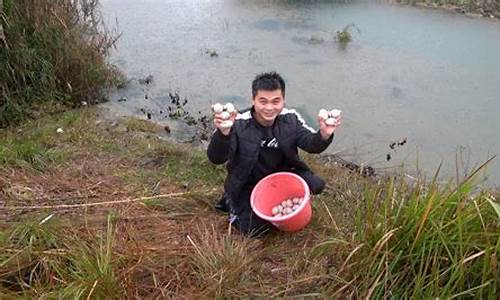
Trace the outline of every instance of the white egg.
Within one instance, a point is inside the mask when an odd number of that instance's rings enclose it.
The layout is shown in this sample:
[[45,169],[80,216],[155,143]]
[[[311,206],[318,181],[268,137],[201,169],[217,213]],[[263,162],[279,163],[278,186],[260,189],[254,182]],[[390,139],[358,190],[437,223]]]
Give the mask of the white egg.
[[235,111],[235,108],[233,104],[231,103],[226,103],[224,107],[227,112],[231,113]]
[[287,203],[287,207],[292,207],[293,205],[293,201],[289,199],[289,201],[288,199],[286,205]]
[[230,115],[230,113],[226,111],[224,111],[221,113],[221,117],[226,120],[229,119]]
[[320,109],[319,113],[318,114],[319,117],[323,119],[327,119],[328,117],[329,112],[325,109]]
[[300,205],[302,203],[304,199],[302,198],[298,198],[299,200],[298,204]]
[[332,109],[329,113],[329,116],[335,118],[339,117],[341,114],[341,110],[336,109]]
[[213,105],[212,108],[215,113],[221,113],[223,110],[223,106],[219,103],[217,103]]
[[295,211],[301,206],[297,204],[293,206],[292,209],[294,211]]
[[279,211],[278,206],[276,206],[272,208],[272,214],[275,215],[279,213]]
[[287,207],[284,212],[286,215],[291,214],[293,211],[291,207]]
[[325,123],[330,126],[332,126],[336,124],[336,120],[333,118],[329,118],[325,120]]
[[299,198],[293,198],[293,200],[292,200],[294,204],[298,204],[299,202]]
[[65,131],[61,128],[57,128],[56,132],[58,133],[62,133]]
[[227,121],[223,121],[221,124],[221,127],[226,128],[232,127],[233,123],[233,121],[229,120],[225,120]]
[[287,200],[283,200],[285,201],[282,201],[281,205],[283,208],[284,210],[287,206]]
[[281,204],[280,203],[277,207],[280,214],[283,210],[283,208]]

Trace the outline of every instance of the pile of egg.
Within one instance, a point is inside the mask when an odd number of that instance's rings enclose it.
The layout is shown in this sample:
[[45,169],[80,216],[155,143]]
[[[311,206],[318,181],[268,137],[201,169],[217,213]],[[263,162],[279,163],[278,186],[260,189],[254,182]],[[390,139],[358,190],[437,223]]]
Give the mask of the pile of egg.
[[221,114],[222,119],[226,120],[225,121],[221,123],[221,126],[225,128],[229,128],[233,125],[233,121],[229,120],[230,117],[233,112],[235,112],[235,108],[233,104],[231,103],[226,103],[225,105],[219,104],[221,103],[217,103],[212,106],[212,110],[217,114]]
[[297,198],[286,199],[279,204],[273,207],[272,210],[272,216],[275,217],[279,217],[283,216],[288,215],[299,209],[300,206],[304,200],[305,199],[301,198],[297,197]]
[[337,123],[337,119],[340,117],[341,111],[342,110],[334,109],[333,109],[329,111],[325,109],[320,109],[318,116],[325,120],[325,123],[330,126],[334,125]]

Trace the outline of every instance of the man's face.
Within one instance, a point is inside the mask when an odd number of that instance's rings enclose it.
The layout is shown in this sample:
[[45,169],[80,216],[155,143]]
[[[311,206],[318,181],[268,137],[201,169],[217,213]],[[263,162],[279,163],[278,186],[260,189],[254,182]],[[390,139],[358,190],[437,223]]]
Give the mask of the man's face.
[[274,122],[275,118],[280,114],[284,106],[285,102],[284,98],[280,89],[271,91],[259,90],[253,99],[253,103],[255,111],[255,117],[258,123],[264,126],[271,126]]

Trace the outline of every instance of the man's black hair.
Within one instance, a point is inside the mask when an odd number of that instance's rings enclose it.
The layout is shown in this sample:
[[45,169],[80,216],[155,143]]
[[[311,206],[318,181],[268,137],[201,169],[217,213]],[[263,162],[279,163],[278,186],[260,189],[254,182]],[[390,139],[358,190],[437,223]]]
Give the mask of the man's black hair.
[[262,73],[256,76],[252,83],[252,94],[254,99],[256,95],[259,90],[269,91],[281,90],[283,98],[285,95],[285,83],[282,77],[278,73],[274,72],[269,72],[267,73]]

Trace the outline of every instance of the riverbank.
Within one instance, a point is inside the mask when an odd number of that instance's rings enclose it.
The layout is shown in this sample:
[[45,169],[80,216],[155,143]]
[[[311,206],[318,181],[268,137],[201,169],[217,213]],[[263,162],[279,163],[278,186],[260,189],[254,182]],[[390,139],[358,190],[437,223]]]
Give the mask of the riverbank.
[[424,1],[404,0],[395,0],[394,3],[409,5],[411,5],[422,8],[433,9],[438,9],[450,12],[455,13],[463,14],[470,17],[482,17],[494,19],[500,19],[500,3],[491,0],[485,1],[472,0],[466,1],[448,1],[428,0]]
[[312,156],[305,156],[311,167],[327,181],[327,190],[313,200],[313,222],[302,231],[290,234],[276,232],[260,240],[247,239],[229,228],[225,217],[211,208],[221,194],[225,171],[223,167],[211,164],[202,150],[164,141],[157,137],[165,129],[147,121],[127,118],[117,122],[105,121],[95,108],[86,108],[48,117],[0,132],[0,295],[7,297],[117,298],[136,297],[340,297],[449,297],[461,295],[492,299],[498,292],[500,270],[496,263],[500,252],[500,208],[494,194],[487,191],[478,192],[469,180],[458,186],[441,187],[417,182],[409,184],[401,178],[366,178],[343,168],[329,167]]
[[[167,128],[142,119],[127,118],[110,121],[103,118],[99,108],[90,106],[100,97],[101,89],[111,82],[104,58],[114,39],[88,39],[84,26],[71,27],[73,10],[64,16],[66,5],[53,10],[54,1],[1,1],[9,10],[9,20],[19,20],[13,16],[37,16],[38,23],[27,20],[24,25],[5,27],[5,40],[13,52],[9,64],[16,73],[1,73],[2,94],[0,127],[11,125],[0,131],[0,298],[120,299],[129,298],[307,298],[445,298],[462,297],[493,298],[499,293],[500,209],[498,192],[478,189],[473,178],[443,186],[418,179],[410,182],[400,177],[364,177],[347,169],[327,164],[316,156],[302,154],[313,170],[327,181],[327,189],[313,200],[313,221],[303,231],[290,234],[275,232],[260,240],[244,238],[228,226],[227,216],[216,212],[212,207],[222,193],[225,169],[209,162],[204,151],[186,144],[178,144],[168,139]],[[54,113],[29,117],[40,100]],[[39,42],[33,47],[28,43],[13,44],[12,36],[17,32],[25,39]],[[70,47],[74,55],[60,56],[61,50],[46,41]],[[177,94],[171,94],[173,109],[184,111]],[[88,40],[98,41],[94,48],[83,47]],[[144,110],[145,119],[152,119],[151,112]],[[98,1],[78,1],[96,6]],[[141,98],[153,100],[147,92]],[[87,54],[98,64],[89,63]]]

